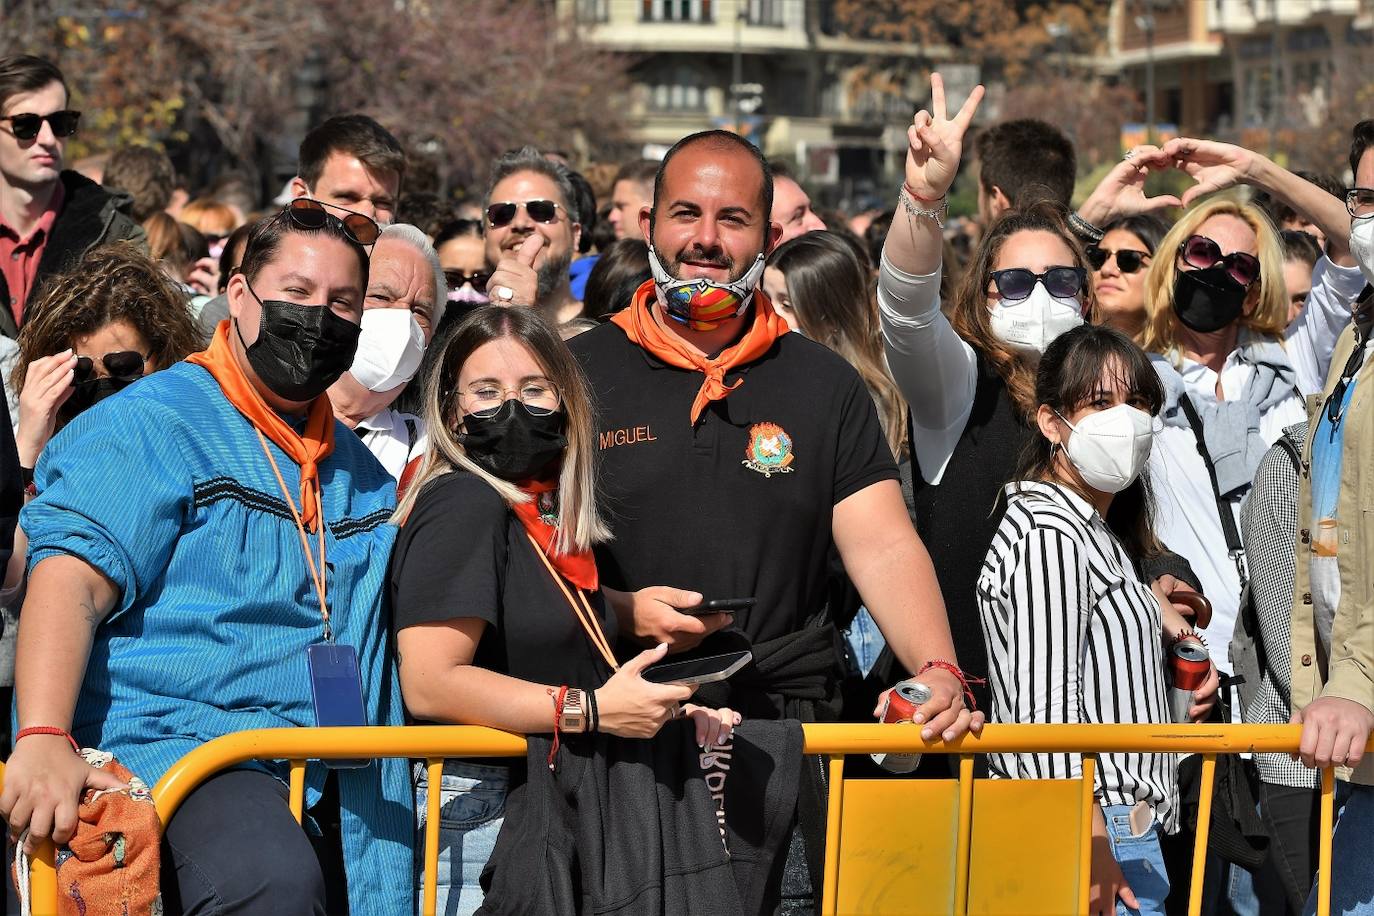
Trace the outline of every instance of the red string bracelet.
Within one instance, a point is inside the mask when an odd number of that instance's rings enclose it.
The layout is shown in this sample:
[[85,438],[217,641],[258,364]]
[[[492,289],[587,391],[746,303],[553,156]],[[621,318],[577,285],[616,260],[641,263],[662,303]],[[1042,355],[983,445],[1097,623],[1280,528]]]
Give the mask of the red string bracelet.
[[944,195],[933,199],[924,197],[916,193],[909,183],[903,181],[902,187],[910,197],[919,202],[929,204],[937,203],[948,195]]
[[60,728],[49,726],[35,726],[22,729],[16,734],[14,742],[31,735],[49,735],[65,737],[69,741],[75,753],[80,754],[80,748],[78,743],[71,734]]
[[555,770],[556,755],[560,745],[560,737],[559,722],[566,695],[569,689],[567,685],[563,685],[559,689],[554,699],[553,736],[552,745],[547,760],[550,771]]
[[969,677],[956,665],[950,662],[942,660],[932,660],[925,663],[917,673],[918,676],[933,668],[944,670],[954,675],[958,680],[968,701],[970,711],[976,711],[976,701],[970,687],[971,683],[981,685],[987,683],[986,679]]

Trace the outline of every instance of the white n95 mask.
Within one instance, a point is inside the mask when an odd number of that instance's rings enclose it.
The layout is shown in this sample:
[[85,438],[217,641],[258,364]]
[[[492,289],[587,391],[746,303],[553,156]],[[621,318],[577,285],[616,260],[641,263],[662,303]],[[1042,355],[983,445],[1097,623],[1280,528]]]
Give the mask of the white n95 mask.
[[1350,249],[1367,282],[1374,285],[1374,216],[1367,216],[1352,220],[1349,242]]
[[1146,412],[1125,403],[1085,416],[1075,425],[1060,415],[1072,432],[1065,447],[1066,454],[1087,485],[1100,492],[1117,493],[1129,486],[1143,470],[1150,456],[1154,434],[1154,419]]
[[992,330],[1001,340],[1016,348],[1042,354],[1054,339],[1071,329],[1083,324],[1082,306],[1077,299],[1051,296],[1043,282],[1037,281],[1026,299],[1009,302],[1005,300],[1000,301],[991,308],[990,321]]
[[409,309],[389,308],[375,308],[364,310],[356,355],[349,371],[358,382],[370,391],[383,392],[399,387],[410,380],[418,370],[424,355],[426,344],[423,330]]

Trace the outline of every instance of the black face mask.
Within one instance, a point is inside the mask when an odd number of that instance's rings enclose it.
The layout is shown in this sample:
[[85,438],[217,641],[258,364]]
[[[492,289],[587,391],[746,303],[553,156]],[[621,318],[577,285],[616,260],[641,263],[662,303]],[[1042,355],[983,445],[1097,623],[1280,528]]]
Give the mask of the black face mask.
[[286,301],[257,299],[262,307],[258,339],[251,345],[245,344],[236,320],[235,327],[250,364],[263,383],[274,393],[288,401],[305,402],[314,400],[350,368],[356,352],[360,326],[340,317],[327,305],[303,305]]
[[568,444],[565,434],[566,416],[561,410],[545,415],[532,414],[519,399],[508,399],[490,418],[465,414],[462,421],[467,432],[458,434],[458,440],[473,461],[495,476],[511,482],[536,478],[561,457]]
[[1189,328],[1200,333],[1209,333],[1221,329],[1241,316],[1248,289],[1231,277],[1226,267],[1218,265],[1210,268],[1187,271],[1177,271],[1174,292],[1174,309],[1180,321]]
[[59,417],[68,422],[95,404],[121,391],[138,379],[119,379],[107,377],[98,377],[76,383],[72,394],[59,410]]

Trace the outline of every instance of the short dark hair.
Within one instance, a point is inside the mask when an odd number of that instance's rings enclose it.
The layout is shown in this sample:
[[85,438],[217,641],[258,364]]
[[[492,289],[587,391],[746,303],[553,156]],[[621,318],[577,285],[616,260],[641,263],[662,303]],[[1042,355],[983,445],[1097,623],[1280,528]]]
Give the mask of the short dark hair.
[[1349,161],[1352,175],[1352,183],[1354,183],[1360,162],[1366,152],[1374,147],[1374,119],[1366,119],[1357,123],[1352,130],[1352,142]]
[[332,153],[342,153],[357,159],[373,171],[390,171],[397,175],[398,183],[404,179],[406,163],[404,150],[393,135],[372,118],[358,114],[331,117],[307,133],[299,148],[298,176],[312,189],[321,176],[327,160]]
[[584,295],[584,315],[601,322],[629,305],[634,293],[651,275],[648,259],[648,246],[643,240],[622,238],[606,246],[589,274]]
[[251,284],[268,264],[276,257],[282,241],[287,234],[296,233],[310,235],[320,233],[343,242],[357,255],[362,275],[362,287],[366,287],[369,274],[369,256],[363,247],[346,234],[343,223],[335,217],[326,218],[320,229],[308,229],[298,226],[291,217],[287,208],[274,215],[258,221],[249,232],[239,270]]
[[568,177],[574,189],[575,205],[582,230],[579,240],[578,253],[585,254],[591,249],[593,233],[598,221],[595,193],[589,181],[580,173],[574,170],[569,170]]
[[0,112],[13,96],[21,93],[37,91],[54,82],[59,83],[65,92],[70,95],[65,79],[60,69],[49,60],[31,55],[19,55],[0,58]]
[[557,186],[564,206],[574,222],[581,223],[582,219],[581,204],[569,168],[559,162],[545,158],[544,153],[532,146],[526,146],[520,149],[506,152],[495,160],[491,169],[488,186],[484,198],[484,206],[490,204],[494,188],[502,181],[512,175],[524,172],[532,172],[548,178]]
[[460,237],[469,236],[482,239],[484,234],[484,222],[480,219],[455,218],[440,226],[434,237],[433,245],[437,249],[447,242]]
[[1123,216],[1111,221],[1103,227],[1103,234],[1118,230],[1130,233],[1142,242],[1151,256],[1156,253],[1160,244],[1170,228],[1170,224],[1161,217],[1150,213],[1142,213]]
[[985,130],[977,139],[977,153],[980,164],[980,182],[987,193],[999,187],[1013,208],[1024,206],[1033,197],[1047,199],[1067,207],[1071,201],[1076,173],[1076,158],[1073,144],[1064,133],[1052,125],[1036,119],[1019,119],[995,124]]
[[1313,267],[1322,255],[1322,250],[1315,236],[1302,230],[1283,230],[1279,233],[1285,261],[1299,261]]
[[677,154],[687,147],[705,143],[716,149],[730,149],[744,151],[752,157],[759,167],[762,180],[761,196],[762,214],[765,221],[770,218],[773,201],[773,170],[758,148],[739,135],[729,131],[714,129],[695,133],[681,139],[670,148],[661,161],[655,176],[653,202],[650,217],[651,226],[656,216],[659,195],[668,165]]
[[164,152],[143,146],[124,146],[114,151],[107,161],[101,183],[108,188],[121,190],[130,194],[133,199],[130,215],[140,223],[167,207],[175,187],[176,177],[172,163]]
[[394,222],[415,225],[428,236],[433,237],[453,216],[451,202],[435,193],[426,191],[416,191],[400,195],[396,205]]
[[652,186],[659,168],[659,162],[651,159],[639,159],[624,163],[617,172],[612,182],[612,188],[621,181],[629,181]]

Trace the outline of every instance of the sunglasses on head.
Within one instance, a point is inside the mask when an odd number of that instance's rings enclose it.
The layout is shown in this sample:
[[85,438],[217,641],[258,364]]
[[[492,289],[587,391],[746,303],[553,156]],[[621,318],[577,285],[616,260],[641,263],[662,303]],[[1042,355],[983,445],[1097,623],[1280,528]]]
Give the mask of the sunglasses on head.
[[1257,257],[1248,253],[1238,252],[1223,256],[1219,245],[1208,237],[1193,234],[1180,245],[1179,253],[1184,262],[1190,266],[1199,269],[1206,269],[1222,264],[1234,280],[1247,288],[1259,279],[1261,266]]
[[481,270],[468,273],[458,269],[447,269],[443,271],[449,290],[458,290],[466,283],[471,283],[474,289],[484,290],[487,282],[491,275],[491,271]]
[[[146,357],[136,351],[119,351],[105,354],[100,360],[104,365],[109,377],[115,381],[128,383],[143,377]],[[92,357],[78,356],[74,370],[74,384],[81,386],[93,384],[99,379],[94,375],[95,361]]]
[[1120,272],[1128,274],[1139,271],[1150,254],[1144,251],[1129,249],[1107,249],[1096,246],[1089,246],[1085,252],[1087,261],[1094,271],[1101,270],[1109,259],[1115,258],[1116,264]]
[[[341,222],[347,236],[360,245],[367,246],[375,244],[382,230],[373,219],[364,214],[334,205],[328,205],[310,198],[296,198],[289,203],[286,209],[294,224],[301,228],[314,230],[323,228],[330,218]],[[327,206],[347,214],[340,218],[329,212]]]
[[1020,301],[1029,297],[1037,282],[1042,283],[1049,294],[1057,298],[1077,298],[1086,286],[1086,271],[1080,267],[1058,266],[1038,274],[1024,268],[1013,268],[991,272],[991,277],[1001,298],[1010,301]]
[[24,113],[1,117],[0,120],[10,121],[13,135],[20,140],[30,140],[35,138],[40,131],[43,122],[47,120],[55,137],[63,138],[75,134],[81,112],[73,110],[63,110],[44,115]]
[[500,202],[489,204],[486,213],[491,228],[501,228],[507,226],[514,220],[519,208],[524,207],[530,218],[535,222],[548,224],[557,221],[558,211],[562,206],[556,202],[543,199],[537,199],[521,202]]

